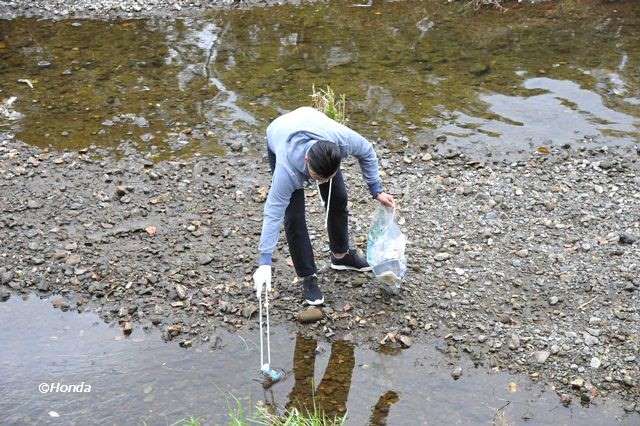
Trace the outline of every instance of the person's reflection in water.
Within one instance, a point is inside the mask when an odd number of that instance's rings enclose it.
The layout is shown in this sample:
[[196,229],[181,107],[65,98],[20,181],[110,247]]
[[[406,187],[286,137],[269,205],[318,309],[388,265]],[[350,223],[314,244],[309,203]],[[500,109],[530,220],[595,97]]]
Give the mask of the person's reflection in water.
[[[328,417],[343,416],[347,410],[347,401],[351,385],[352,375],[355,364],[354,345],[345,341],[335,341],[331,346],[331,354],[323,377],[314,394],[314,375],[317,340],[297,335],[293,363],[293,370],[295,382],[286,409],[295,408],[302,412],[313,412],[315,399],[315,407]],[[370,420],[370,424],[378,426],[386,424],[386,420],[391,405],[398,401],[398,396],[394,391],[389,391],[380,397],[373,410]]]
[[315,396],[315,403],[317,408],[331,418],[335,416],[343,416],[346,412],[346,406],[351,383],[352,374],[355,363],[354,348],[352,344],[344,341],[337,341],[332,344],[331,354],[323,377],[314,394],[313,386],[317,341],[313,339],[308,339],[298,335],[295,348],[293,367],[295,382],[294,386],[289,397],[288,409],[294,407],[302,412],[313,411]]
[[393,391],[388,391],[380,397],[373,410],[372,414],[370,418],[370,426],[383,426],[387,424],[387,419],[391,406],[399,400],[399,397],[397,393]]

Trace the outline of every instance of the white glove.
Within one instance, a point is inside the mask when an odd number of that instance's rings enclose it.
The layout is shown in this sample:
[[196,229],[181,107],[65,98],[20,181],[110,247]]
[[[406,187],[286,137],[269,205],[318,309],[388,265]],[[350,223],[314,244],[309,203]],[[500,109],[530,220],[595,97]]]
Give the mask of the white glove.
[[256,291],[256,298],[261,299],[263,289],[270,293],[271,289],[271,265],[260,265],[253,275],[254,283],[254,287]]

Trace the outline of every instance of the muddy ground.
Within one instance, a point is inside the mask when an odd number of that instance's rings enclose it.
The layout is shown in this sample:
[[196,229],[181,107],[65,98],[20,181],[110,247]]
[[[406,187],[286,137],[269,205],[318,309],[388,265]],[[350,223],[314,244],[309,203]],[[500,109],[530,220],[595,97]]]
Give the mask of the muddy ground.
[[[323,232],[321,205],[312,187],[307,191],[309,223],[326,300],[325,317],[320,323],[299,326],[306,334],[334,339],[342,338],[374,347],[401,348],[417,340],[434,343],[439,350],[449,355],[454,376],[458,357],[469,356],[478,365],[528,374],[531,378],[550,382],[566,402],[581,400],[584,404],[613,392],[627,401],[626,410],[640,410],[640,276],[640,157],[636,147],[615,150],[563,149],[533,153],[530,160],[513,163],[473,161],[452,153],[441,156],[426,146],[407,146],[404,151],[390,152],[378,143],[385,187],[398,198],[402,224],[409,237],[409,273],[398,295],[388,294],[369,276],[328,270],[327,239]],[[235,329],[257,328],[256,307],[251,285],[261,224],[263,204],[269,181],[267,160],[247,153],[154,163],[124,146],[119,157],[96,149],[71,152],[44,151],[25,145],[5,133],[0,144],[0,300],[34,292],[43,296],[54,295],[53,304],[61,309],[94,310],[107,322],[118,322],[126,334],[131,327],[161,328],[164,338],[184,346],[217,344],[216,328]],[[302,301],[282,234],[274,265],[275,289],[272,322],[294,324]],[[354,162],[345,166],[350,197],[351,231],[355,244],[365,249],[368,223],[374,207]]]

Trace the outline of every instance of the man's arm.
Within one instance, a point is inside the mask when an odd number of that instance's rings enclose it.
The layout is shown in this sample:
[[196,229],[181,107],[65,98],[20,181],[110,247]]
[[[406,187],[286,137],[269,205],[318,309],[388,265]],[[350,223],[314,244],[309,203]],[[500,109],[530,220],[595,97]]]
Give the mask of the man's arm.
[[379,194],[383,192],[382,182],[379,175],[378,160],[374,149],[371,143],[365,138],[355,131],[343,125],[336,123],[336,135],[339,139],[347,148],[347,152],[357,158],[361,168],[363,176],[369,188],[369,190],[373,198],[376,198]]
[[260,256],[259,261],[259,265],[271,265],[272,261],[272,254],[275,249],[286,209],[289,204],[291,196],[295,188],[292,180],[288,173],[281,167],[276,165],[273,176],[271,187],[268,194],[264,208],[264,214],[259,249]]

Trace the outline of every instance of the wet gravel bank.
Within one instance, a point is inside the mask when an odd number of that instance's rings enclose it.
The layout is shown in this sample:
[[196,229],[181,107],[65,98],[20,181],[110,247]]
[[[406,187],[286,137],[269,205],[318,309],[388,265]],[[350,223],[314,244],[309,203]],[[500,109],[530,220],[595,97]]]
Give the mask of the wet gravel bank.
[[[459,356],[469,356],[479,365],[528,374],[534,379],[549,381],[567,403],[579,400],[585,403],[614,391],[627,401],[627,411],[640,410],[640,274],[640,158],[635,148],[626,151],[560,150],[515,163],[484,164],[452,154],[443,156],[417,146],[395,154],[378,146],[386,188],[397,197],[409,241],[410,272],[399,295],[388,295],[368,276],[327,271],[327,240],[323,233],[321,206],[313,189],[307,190],[309,220],[327,302],[322,322],[301,327],[310,334],[396,348],[410,346],[416,339],[434,343],[437,349],[450,355],[453,376],[465,375],[455,367]],[[118,323],[126,334],[134,327],[159,327],[165,338],[184,346],[217,344],[216,329],[256,327],[256,306],[250,285],[268,180],[267,161],[246,154],[153,163],[126,148],[120,160],[94,149],[77,153],[46,152],[29,147],[5,135],[0,145],[0,301],[26,292],[54,296],[53,304],[61,309],[96,310],[106,321]],[[274,323],[295,323],[301,297],[282,235],[275,263]],[[351,231],[357,244],[364,249],[369,216],[374,208],[355,164],[347,166],[346,180],[350,189]]]
[[35,17],[49,19],[78,18],[104,19],[125,18],[132,18],[194,16],[210,9],[239,8],[269,6],[281,4],[300,4],[312,2],[305,0],[96,0],[36,0],[27,2],[18,0],[0,0],[0,19],[12,19],[18,17]]

